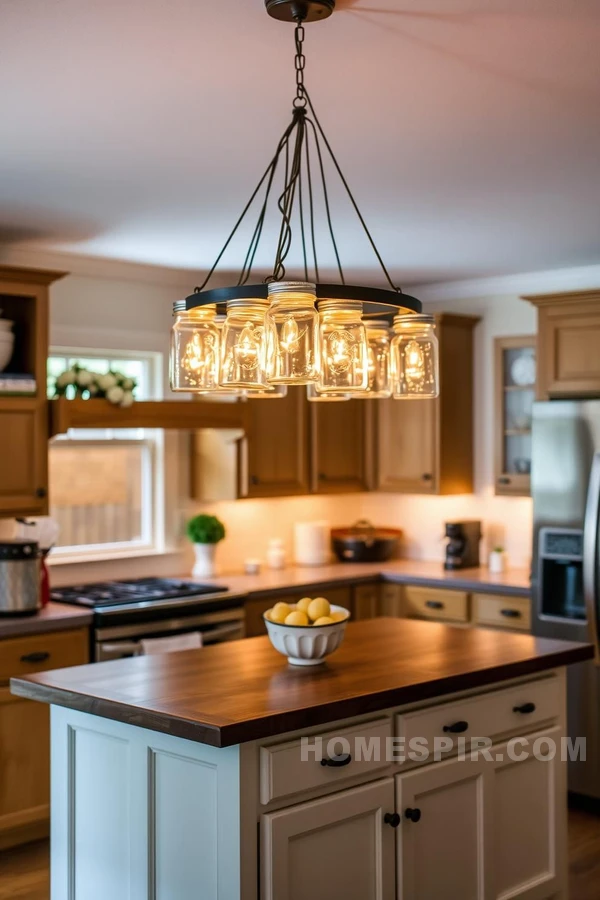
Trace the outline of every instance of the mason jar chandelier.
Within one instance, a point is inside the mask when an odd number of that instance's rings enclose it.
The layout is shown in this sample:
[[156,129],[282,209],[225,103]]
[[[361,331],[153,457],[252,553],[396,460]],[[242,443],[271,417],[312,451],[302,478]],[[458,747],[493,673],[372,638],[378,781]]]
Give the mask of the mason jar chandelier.
[[[267,11],[273,18],[295,23],[295,49],[296,93],[291,121],[284,132],[270,162],[202,284],[189,297],[174,304],[170,367],[172,390],[209,395],[227,394],[250,399],[278,399],[286,396],[288,385],[305,385],[310,402],[339,402],[353,398],[376,399],[393,397],[397,399],[434,398],[439,393],[438,348],[433,317],[422,315],[420,302],[394,285],[319,121],[305,85],[304,23],[326,19],[334,10],[336,0],[265,0]],[[328,157],[339,177],[389,287],[385,289],[347,285],[336,238],[323,161]],[[212,289],[208,285],[233,238],[253,207],[258,207],[258,214],[236,286]],[[249,283],[277,175],[283,180],[276,204],[281,217],[272,273],[260,284]],[[339,276],[338,284],[321,283],[315,223],[318,189]],[[303,263],[303,281],[287,279],[285,262],[293,242],[292,222],[298,222]]]

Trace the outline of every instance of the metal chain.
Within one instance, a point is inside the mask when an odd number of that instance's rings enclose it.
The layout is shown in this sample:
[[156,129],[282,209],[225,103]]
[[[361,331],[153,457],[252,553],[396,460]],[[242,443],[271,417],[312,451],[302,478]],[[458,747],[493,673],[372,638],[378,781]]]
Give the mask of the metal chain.
[[307,104],[304,85],[304,71],[306,63],[306,58],[303,51],[303,45],[305,34],[305,30],[301,19],[296,19],[295,38],[296,54],[295,59],[296,81],[297,92],[293,102],[294,109],[305,108]]

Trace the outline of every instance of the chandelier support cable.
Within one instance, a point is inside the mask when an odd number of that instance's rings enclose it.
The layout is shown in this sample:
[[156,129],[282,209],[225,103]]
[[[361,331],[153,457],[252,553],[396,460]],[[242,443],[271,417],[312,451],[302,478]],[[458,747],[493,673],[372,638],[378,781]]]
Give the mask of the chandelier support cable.
[[317,253],[315,231],[314,202],[311,171],[310,152],[310,147],[308,139],[305,144],[306,167],[309,198],[309,222],[310,226],[311,240],[316,282],[320,282],[320,277]]
[[318,134],[314,122],[308,117],[307,122],[312,128],[315,144],[317,151],[322,184],[324,202],[329,231],[336,260],[341,283],[346,284],[343,269],[341,263],[334,231],[331,213],[322,154]]
[[402,292],[401,288],[395,285],[379,252],[372,236],[344,175],[323,129],[317,116],[308,91],[304,87],[304,93],[306,97],[308,106],[315,124],[323,140],[355,211],[388,283],[393,290],[399,293]]

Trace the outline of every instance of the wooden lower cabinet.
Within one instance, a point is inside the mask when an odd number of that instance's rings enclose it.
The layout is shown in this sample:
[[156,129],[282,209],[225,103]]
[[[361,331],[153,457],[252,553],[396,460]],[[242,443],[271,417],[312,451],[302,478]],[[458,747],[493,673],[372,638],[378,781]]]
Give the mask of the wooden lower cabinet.
[[304,803],[264,816],[261,827],[262,857],[262,900],[338,900],[356,898],[362,900],[393,900],[396,896],[394,829],[384,823],[384,815],[394,808],[394,782],[391,777],[311,802]]
[[9,677],[73,665],[83,664],[89,661],[88,630],[76,630],[0,640],[0,850],[12,846],[47,836],[49,829],[49,764],[50,758],[49,709],[46,705],[11,695],[8,683]]

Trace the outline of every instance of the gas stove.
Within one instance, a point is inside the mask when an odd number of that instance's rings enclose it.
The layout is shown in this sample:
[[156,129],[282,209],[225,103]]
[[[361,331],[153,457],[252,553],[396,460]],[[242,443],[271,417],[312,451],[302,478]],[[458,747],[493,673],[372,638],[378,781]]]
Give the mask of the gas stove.
[[208,594],[213,595],[228,591],[225,587],[188,582],[177,579],[146,578],[132,580],[99,582],[51,590],[51,600],[81,606],[89,607],[95,610],[108,607],[117,607],[140,608],[150,603],[154,604],[169,600],[192,600]]

